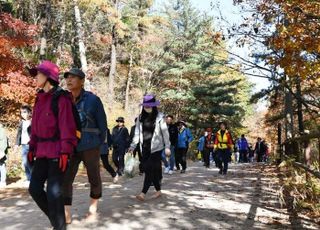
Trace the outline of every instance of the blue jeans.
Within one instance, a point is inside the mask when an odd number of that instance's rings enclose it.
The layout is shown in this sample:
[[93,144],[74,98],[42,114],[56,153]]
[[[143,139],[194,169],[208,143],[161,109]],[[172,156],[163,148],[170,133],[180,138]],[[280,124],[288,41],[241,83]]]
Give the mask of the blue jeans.
[[32,169],[32,166],[30,165],[27,157],[29,150],[29,145],[22,145],[22,163],[25,170],[26,177],[29,182],[31,178]]
[[5,163],[1,164],[0,165],[0,183],[6,183],[6,167]]
[[165,154],[165,150],[162,151],[162,160],[166,168],[170,167],[168,168],[171,170],[175,169],[174,168],[175,162],[175,147],[173,146],[170,147],[171,153],[169,160],[169,163],[168,161]]

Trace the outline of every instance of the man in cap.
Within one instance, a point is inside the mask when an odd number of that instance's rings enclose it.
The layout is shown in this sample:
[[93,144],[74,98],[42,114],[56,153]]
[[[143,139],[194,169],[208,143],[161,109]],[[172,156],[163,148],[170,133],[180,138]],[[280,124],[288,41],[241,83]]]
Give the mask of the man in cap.
[[107,126],[107,119],[103,105],[99,97],[88,91],[84,90],[85,74],[79,69],[73,68],[64,74],[66,81],[68,90],[72,93],[75,104],[78,111],[81,123],[81,138],[77,146],[75,154],[71,158],[70,165],[65,177],[63,188],[65,206],[66,222],[71,224],[71,214],[70,210],[72,203],[73,182],[78,171],[79,164],[83,162],[86,168],[90,186],[90,194],[91,200],[87,218],[91,219],[96,217],[98,202],[99,199],[102,195],[102,185],[100,173],[100,147],[105,141]]
[[119,124],[113,128],[112,132],[113,152],[113,161],[115,165],[117,168],[117,173],[120,177],[123,173],[124,169],[124,157],[125,153],[129,146],[130,142],[130,138],[128,130],[125,126],[124,123],[125,122],[123,117],[120,117],[115,121]]

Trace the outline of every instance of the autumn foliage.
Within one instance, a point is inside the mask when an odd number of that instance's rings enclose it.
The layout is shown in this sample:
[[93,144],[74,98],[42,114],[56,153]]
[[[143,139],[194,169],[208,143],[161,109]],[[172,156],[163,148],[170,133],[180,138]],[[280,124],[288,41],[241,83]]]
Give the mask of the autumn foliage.
[[22,21],[14,18],[10,14],[2,13],[0,15],[0,103],[0,112],[2,121],[9,121],[13,120],[15,112],[22,103],[28,103],[31,101],[34,94],[33,86],[33,80],[26,74],[25,69],[28,60],[23,55],[23,50],[33,45],[34,41],[33,38],[37,33],[37,26],[29,25]]

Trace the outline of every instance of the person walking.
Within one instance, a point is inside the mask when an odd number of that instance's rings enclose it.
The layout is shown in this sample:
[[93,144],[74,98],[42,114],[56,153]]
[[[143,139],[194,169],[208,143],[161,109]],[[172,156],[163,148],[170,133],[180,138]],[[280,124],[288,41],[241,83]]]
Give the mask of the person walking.
[[238,149],[238,150],[240,154],[240,162],[243,163],[247,163],[248,161],[248,148],[249,146],[244,134],[242,134],[240,139],[238,139],[237,143],[236,141]]
[[64,74],[68,89],[72,94],[75,105],[80,117],[81,125],[81,138],[77,146],[75,154],[73,154],[70,160],[70,164],[65,176],[63,187],[66,221],[68,224],[72,222],[71,215],[71,208],[73,196],[73,182],[78,171],[79,165],[82,161],[86,169],[90,185],[90,203],[88,212],[86,216],[88,221],[97,217],[98,202],[102,195],[102,185],[100,173],[100,147],[105,141],[107,129],[107,119],[103,105],[99,97],[84,89],[85,75],[80,69],[74,68]]
[[216,152],[217,156],[217,161],[219,170],[219,174],[223,174],[226,175],[228,170],[228,164],[230,160],[231,155],[231,151],[233,147],[233,142],[231,134],[227,129],[227,126],[225,122],[221,122],[220,125],[220,129],[216,134],[216,136],[214,144],[214,148]]
[[128,131],[129,130],[125,127],[124,122],[125,122],[123,117],[120,117],[115,121],[119,124],[113,128],[112,132],[113,152],[113,156],[112,154],[114,164],[117,168],[117,174],[122,177],[124,170],[124,157],[127,150],[129,146],[130,138]]
[[[142,155],[139,145],[139,143],[136,148],[133,152],[133,156],[136,157],[136,155],[138,155],[139,163],[139,175],[142,175],[143,174],[142,159]],[[131,128],[130,133],[130,146],[133,141],[134,135],[135,135],[135,131],[137,120],[139,118],[135,118],[134,124]]]
[[8,149],[8,140],[5,129],[4,128],[2,124],[0,122],[0,189],[6,187],[6,179],[7,175],[6,164],[7,157],[6,157]]
[[[31,133],[29,145],[28,161],[33,167],[29,188],[29,193],[42,211],[46,214],[50,221],[53,228],[59,230],[66,229],[66,225],[62,192],[62,186],[64,174],[67,168],[67,163],[77,144],[76,123],[73,113],[73,108],[72,95],[68,93],[61,95],[57,100],[57,110],[54,111],[53,104],[56,93],[62,88],[58,88],[59,82],[59,69],[57,65],[49,61],[44,61],[35,68],[29,69],[31,76],[36,77],[36,86],[41,89],[37,92],[32,118],[31,129]],[[46,182],[46,192],[44,188]]]
[[205,139],[208,134],[206,131],[204,132],[203,132],[202,136],[199,138],[197,148],[198,152],[198,156],[199,156],[200,153],[201,157],[200,159],[200,157],[197,157],[200,162],[203,161],[204,163],[204,151],[205,143]]
[[260,137],[258,137],[257,140],[254,151],[256,153],[257,157],[257,162],[262,162],[263,160],[264,155],[266,154],[267,148]]
[[167,157],[164,150],[162,153],[162,161],[164,162],[165,168],[164,173],[169,174],[169,175],[173,174],[174,167],[175,163],[175,153],[177,145],[178,137],[178,129],[177,125],[173,123],[173,116],[171,115],[167,115],[166,117],[166,121],[168,128],[170,139],[171,146],[170,147],[171,154],[167,161]]
[[113,183],[117,183],[119,178],[118,174],[116,172],[110,164],[109,161],[109,146],[112,146],[112,138],[109,129],[107,128],[106,138],[104,143],[101,145],[100,150],[100,157],[103,164],[103,166],[113,179]]
[[214,154],[214,146],[215,136],[212,131],[212,128],[208,128],[206,129],[207,135],[205,139],[204,150],[204,160],[205,166],[206,168],[210,168],[210,155],[212,155],[212,157],[215,161],[216,156],[215,158]]
[[187,127],[186,122],[182,121],[179,121],[178,124],[178,132],[179,130],[178,138],[177,149],[176,153],[176,157],[175,162],[176,160],[176,166],[177,170],[180,170],[180,164],[182,168],[181,173],[185,173],[186,172],[187,164],[187,154],[189,146],[189,144],[193,139],[193,137],[189,128]]
[[158,107],[160,103],[153,94],[148,94],[143,97],[142,111],[136,124],[135,133],[134,137],[129,150],[131,154],[139,143],[142,154],[142,163],[144,171],[145,176],[144,181],[142,192],[135,197],[140,201],[144,201],[147,193],[152,183],[156,189],[156,193],[151,198],[157,198],[161,196],[161,186],[160,181],[162,177],[161,164],[161,155],[163,150],[165,150],[165,154],[169,157],[171,153],[170,150],[170,137],[167,124],[164,115],[158,111]]
[[28,188],[29,186],[31,177],[32,167],[29,163],[28,160],[27,156],[29,151],[29,144],[31,132],[31,123],[32,111],[30,106],[28,105],[23,105],[20,109],[20,114],[22,119],[19,124],[16,137],[16,149],[18,146],[22,146],[22,164],[24,168],[26,177],[26,179],[25,183]]

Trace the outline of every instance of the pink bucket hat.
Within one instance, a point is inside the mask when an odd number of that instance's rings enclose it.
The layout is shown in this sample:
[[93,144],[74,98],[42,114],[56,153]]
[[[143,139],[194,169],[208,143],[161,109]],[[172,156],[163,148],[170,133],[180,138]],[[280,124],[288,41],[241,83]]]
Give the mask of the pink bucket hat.
[[30,75],[34,77],[37,75],[38,71],[42,73],[48,77],[49,78],[59,83],[59,69],[57,65],[49,61],[45,60],[43,62],[36,67],[34,68],[29,69],[29,71]]

